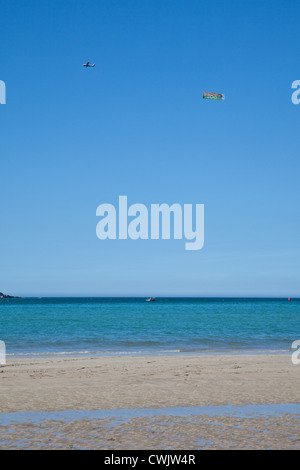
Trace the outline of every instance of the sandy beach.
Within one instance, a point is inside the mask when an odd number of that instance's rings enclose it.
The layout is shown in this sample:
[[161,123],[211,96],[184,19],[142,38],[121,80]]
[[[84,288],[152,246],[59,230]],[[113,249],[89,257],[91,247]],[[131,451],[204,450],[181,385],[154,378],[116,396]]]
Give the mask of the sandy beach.
[[[237,406],[273,404],[299,404],[300,368],[292,363],[290,354],[268,354],[189,355],[149,356],[56,357],[10,360],[0,368],[1,414],[27,412],[27,422],[1,423],[1,448],[98,448],[109,449],[200,448],[300,448],[299,431],[299,416],[285,413],[281,416],[239,417],[225,415],[212,418],[204,413],[198,416],[168,416],[164,415],[127,417],[124,434],[124,425],[113,418],[93,417],[92,410],[156,409],[182,407],[219,406],[232,405]],[[65,412],[69,410],[89,410],[90,417],[70,420],[44,418],[40,423],[30,422],[30,412]]]
[[275,355],[270,354],[229,355],[197,355],[88,357],[66,358],[57,357],[8,361],[6,365],[0,368],[1,406],[1,413],[21,411],[43,411],[73,409],[91,409],[152,408],[183,406],[274,403],[300,403],[300,366],[292,364],[290,354]]

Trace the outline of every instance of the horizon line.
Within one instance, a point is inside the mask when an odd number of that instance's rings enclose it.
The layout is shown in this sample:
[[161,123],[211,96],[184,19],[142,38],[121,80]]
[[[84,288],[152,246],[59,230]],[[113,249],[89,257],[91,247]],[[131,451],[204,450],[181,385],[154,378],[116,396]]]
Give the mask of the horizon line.
[[249,299],[253,298],[254,299],[300,299],[300,296],[281,296],[259,295],[161,295],[157,296],[149,295],[101,295],[57,295],[53,294],[49,295],[40,295],[28,295],[10,296],[13,298],[34,298],[38,299],[47,298],[107,298],[147,298],[151,297],[164,299],[169,298],[199,298],[211,299],[226,298],[230,299],[234,298]]

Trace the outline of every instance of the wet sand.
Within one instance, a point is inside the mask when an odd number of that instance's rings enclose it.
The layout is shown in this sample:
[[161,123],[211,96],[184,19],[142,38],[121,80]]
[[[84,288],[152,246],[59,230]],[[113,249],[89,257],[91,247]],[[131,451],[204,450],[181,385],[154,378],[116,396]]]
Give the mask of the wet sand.
[[299,430],[300,416],[285,414],[281,417],[264,416],[266,417],[240,418],[232,416],[214,417],[205,415],[180,417],[169,416],[134,418],[119,422],[110,418],[94,419],[84,419],[68,421],[62,420],[44,420],[38,423],[27,422],[2,427],[0,437],[0,449],[29,449],[36,450],[40,449],[123,450],[207,450],[230,449],[273,449],[300,450],[300,439]]
[[127,418],[120,423],[113,418],[45,419],[37,423],[30,419],[30,412],[77,410],[109,410],[203,406],[300,403],[300,366],[292,364],[290,354],[263,354],[138,356],[83,357],[73,358],[50,357],[46,358],[9,360],[5,366],[0,367],[0,380],[1,398],[0,409],[2,413],[28,412],[28,421],[3,424],[0,428],[0,448],[83,448],[106,449],[189,449],[214,448],[300,448],[299,415],[285,413],[280,416],[239,417],[226,415],[213,417],[203,414],[199,416],[152,416]]

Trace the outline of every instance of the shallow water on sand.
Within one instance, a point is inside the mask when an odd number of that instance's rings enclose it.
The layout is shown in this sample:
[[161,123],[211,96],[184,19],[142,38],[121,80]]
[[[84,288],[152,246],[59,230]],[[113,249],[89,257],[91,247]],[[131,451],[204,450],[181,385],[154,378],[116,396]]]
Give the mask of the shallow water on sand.
[[0,419],[0,449],[123,449],[170,449],[174,450],[219,449],[300,449],[299,430],[300,404],[265,404],[267,405],[181,407],[153,409],[89,410],[70,410],[55,412],[41,412],[11,413],[3,414]]

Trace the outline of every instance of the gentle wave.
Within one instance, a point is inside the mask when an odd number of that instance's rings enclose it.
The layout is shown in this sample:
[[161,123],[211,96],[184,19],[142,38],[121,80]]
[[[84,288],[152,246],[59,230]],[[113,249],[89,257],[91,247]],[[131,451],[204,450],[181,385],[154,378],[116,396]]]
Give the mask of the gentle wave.
[[124,351],[71,351],[49,352],[31,352],[9,353],[5,355],[8,357],[41,357],[64,356],[108,356],[106,355],[112,356],[135,355],[141,355],[164,354],[172,354],[181,352],[178,348],[173,350],[156,350]]
[[149,350],[127,351],[71,351],[49,352],[31,352],[10,353],[5,356],[13,358],[18,357],[20,358],[25,357],[50,357],[84,357],[91,356],[89,357],[108,356],[126,356],[171,355],[175,354],[190,355],[245,355],[249,354],[254,355],[261,355],[265,354],[269,355],[284,354],[290,354],[292,350],[284,349],[279,349],[275,350],[267,349],[263,349],[227,350],[218,351],[208,350],[201,350],[176,349],[172,350]]

